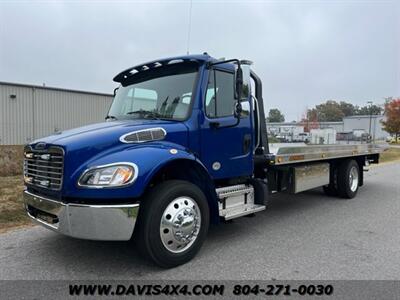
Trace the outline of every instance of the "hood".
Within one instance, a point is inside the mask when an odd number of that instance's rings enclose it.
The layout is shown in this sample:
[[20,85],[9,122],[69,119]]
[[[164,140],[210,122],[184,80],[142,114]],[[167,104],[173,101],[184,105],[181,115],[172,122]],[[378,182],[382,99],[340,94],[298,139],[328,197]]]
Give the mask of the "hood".
[[188,130],[185,124],[181,122],[162,120],[122,120],[120,121],[115,121],[99,123],[64,131],[35,141],[29,144],[34,148],[37,143],[44,143],[47,145],[54,145],[61,146],[65,152],[65,172],[70,174],[90,160],[99,155],[106,155],[111,152],[120,151],[129,147],[142,146],[146,143],[137,144],[133,143],[126,144],[119,140],[122,135],[135,131],[150,128],[161,127],[167,132],[164,141],[172,142],[187,148],[188,142]]
[[[84,147],[91,147],[100,148],[110,146],[114,144],[120,143],[119,138],[123,135],[128,133],[134,131],[158,127],[162,127],[167,133],[165,140],[182,144],[182,134],[187,135],[187,128],[183,123],[164,120],[124,120],[120,121],[103,122],[63,131],[34,141],[31,145],[41,142],[48,144],[63,146],[64,150],[75,150]],[[179,141],[175,140],[179,134]]]

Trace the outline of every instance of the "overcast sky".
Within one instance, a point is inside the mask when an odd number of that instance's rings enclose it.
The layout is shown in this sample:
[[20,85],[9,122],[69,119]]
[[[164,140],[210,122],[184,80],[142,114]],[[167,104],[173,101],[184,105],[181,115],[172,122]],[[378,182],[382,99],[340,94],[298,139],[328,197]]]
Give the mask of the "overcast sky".
[[[285,115],[287,121],[298,120],[307,108],[329,99],[343,100],[364,106],[368,100],[383,103],[383,97],[400,96],[400,1],[199,1],[194,0],[192,6],[192,21],[189,53],[201,53],[205,51],[218,58],[245,58],[254,61],[254,69],[264,82],[264,101],[267,108],[279,108]],[[0,1],[0,81],[26,83],[102,92],[112,92],[115,84],[112,79],[119,71],[136,64],[158,58],[186,54],[187,45],[190,1],[75,1]]]

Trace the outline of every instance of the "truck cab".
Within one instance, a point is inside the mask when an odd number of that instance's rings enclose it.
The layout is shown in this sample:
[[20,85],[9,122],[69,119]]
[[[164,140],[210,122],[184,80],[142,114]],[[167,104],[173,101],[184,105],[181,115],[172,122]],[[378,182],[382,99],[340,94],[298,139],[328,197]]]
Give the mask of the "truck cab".
[[25,206],[27,213],[33,220],[54,231],[77,238],[97,240],[128,240],[134,237],[141,252],[162,267],[171,267],[187,262],[198,252],[207,234],[209,225],[265,210],[269,194],[275,192],[298,192],[308,189],[323,186],[328,194],[336,194],[352,199],[363,182],[362,169],[368,162],[377,162],[380,150],[372,147],[360,149],[356,146],[343,149],[329,148],[269,148],[266,130],[261,81],[251,68],[251,62],[237,59],[219,60],[204,54],[161,59],[131,67],[113,78],[119,84],[105,122],[65,131],[33,142],[25,146],[24,155]]

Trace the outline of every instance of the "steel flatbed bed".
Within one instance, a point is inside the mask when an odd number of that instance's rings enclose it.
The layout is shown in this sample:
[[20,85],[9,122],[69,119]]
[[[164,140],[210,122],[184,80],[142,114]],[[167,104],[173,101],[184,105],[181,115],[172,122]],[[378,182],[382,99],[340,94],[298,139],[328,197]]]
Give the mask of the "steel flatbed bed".
[[386,150],[388,146],[386,144],[364,143],[341,144],[319,145],[308,145],[304,143],[276,143],[268,145],[271,153],[268,157],[269,159],[269,163],[275,165],[283,165],[314,161],[321,161],[340,158],[353,157],[367,155],[372,155],[381,153]]

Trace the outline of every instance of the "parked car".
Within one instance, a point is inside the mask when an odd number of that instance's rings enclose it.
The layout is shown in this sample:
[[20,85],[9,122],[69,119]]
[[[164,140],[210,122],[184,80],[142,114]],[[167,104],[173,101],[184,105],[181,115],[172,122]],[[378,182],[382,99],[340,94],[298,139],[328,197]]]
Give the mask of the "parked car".
[[303,142],[307,143],[308,142],[310,138],[310,134],[307,132],[303,132],[305,133],[299,133],[298,135],[294,136],[293,141],[296,142]]
[[390,143],[400,143],[400,136],[397,137],[397,140],[395,136],[390,136],[388,137],[387,137],[386,141]]

